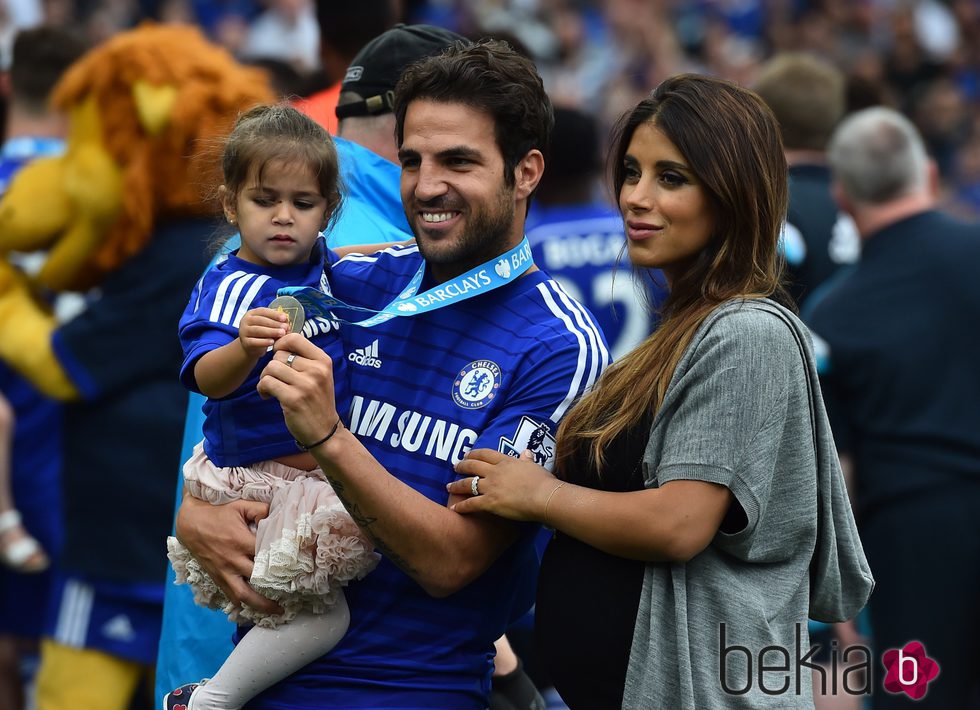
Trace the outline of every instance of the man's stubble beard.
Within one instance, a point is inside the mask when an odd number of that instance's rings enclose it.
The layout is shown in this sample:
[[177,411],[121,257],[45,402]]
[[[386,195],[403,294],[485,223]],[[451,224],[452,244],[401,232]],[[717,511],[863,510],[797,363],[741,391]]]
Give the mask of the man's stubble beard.
[[[470,213],[463,234],[452,243],[433,243],[424,235],[415,234],[419,250],[427,263],[443,266],[456,266],[461,273],[480,265],[507,251],[514,219],[513,189],[504,188],[498,194],[498,199],[490,210],[484,209]],[[413,219],[410,223],[415,230],[415,223]]]

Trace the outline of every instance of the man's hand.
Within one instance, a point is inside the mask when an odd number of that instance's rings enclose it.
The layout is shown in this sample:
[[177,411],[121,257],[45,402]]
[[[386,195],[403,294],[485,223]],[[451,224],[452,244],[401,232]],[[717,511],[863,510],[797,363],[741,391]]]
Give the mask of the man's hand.
[[255,592],[248,583],[253,568],[255,547],[255,525],[268,515],[268,505],[260,502],[238,501],[216,507],[185,494],[176,521],[176,535],[179,541],[186,546],[231,602],[270,614],[280,614],[283,610],[275,603]]
[[261,374],[257,390],[262,397],[274,397],[280,402],[287,427],[296,440],[305,444],[313,443],[323,438],[337,423],[339,416],[336,410],[331,358],[319,347],[299,334],[288,334],[276,342],[274,359],[268,363]]

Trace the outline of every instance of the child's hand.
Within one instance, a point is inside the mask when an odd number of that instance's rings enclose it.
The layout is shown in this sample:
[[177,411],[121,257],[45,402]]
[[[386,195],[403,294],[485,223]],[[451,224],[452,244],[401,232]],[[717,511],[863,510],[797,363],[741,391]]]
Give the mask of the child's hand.
[[257,360],[280,338],[288,332],[288,317],[286,313],[265,307],[250,310],[243,316],[239,329],[239,341],[244,351]]

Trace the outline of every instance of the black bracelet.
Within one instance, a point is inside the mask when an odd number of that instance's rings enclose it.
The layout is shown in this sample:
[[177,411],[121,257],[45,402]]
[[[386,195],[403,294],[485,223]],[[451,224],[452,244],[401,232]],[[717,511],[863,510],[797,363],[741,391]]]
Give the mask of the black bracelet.
[[294,442],[299,449],[303,451],[308,451],[326,442],[331,438],[332,438],[337,431],[341,423],[340,417],[328,434],[321,439],[309,445],[305,445],[294,439]]

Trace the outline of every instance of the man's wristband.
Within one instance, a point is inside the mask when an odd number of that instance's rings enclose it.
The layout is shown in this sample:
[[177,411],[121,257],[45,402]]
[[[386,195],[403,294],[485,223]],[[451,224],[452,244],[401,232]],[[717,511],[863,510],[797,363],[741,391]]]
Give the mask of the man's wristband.
[[309,451],[326,442],[335,435],[341,423],[339,416],[337,421],[333,427],[327,435],[321,439],[309,445],[305,445],[294,439],[294,441],[297,447],[304,452]]

